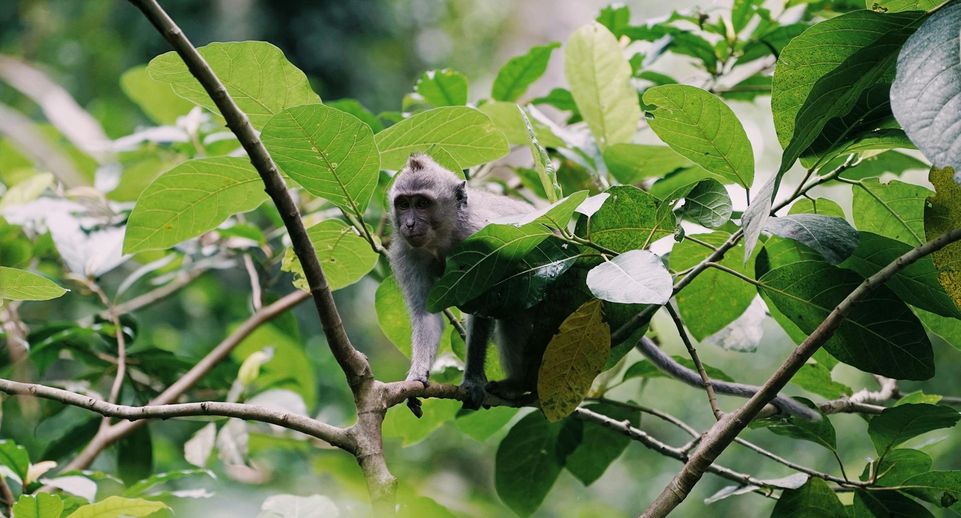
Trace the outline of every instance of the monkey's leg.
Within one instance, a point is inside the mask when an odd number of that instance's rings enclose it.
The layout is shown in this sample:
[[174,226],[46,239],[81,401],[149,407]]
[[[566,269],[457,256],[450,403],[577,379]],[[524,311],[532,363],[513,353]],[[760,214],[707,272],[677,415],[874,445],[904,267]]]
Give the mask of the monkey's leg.
[[507,376],[504,380],[489,382],[486,388],[488,392],[503,399],[521,404],[528,404],[535,399],[533,393],[536,387],[536,378],[541,359],[542,352],[531,344],[535,318],[531,313],[525,313],[510,319],[499,320],[497,327],[497,342],[501,365]]
[[434,314],[421,311],[412,314],[412,325],[413,329],[412,342],[412,357],[411,366],[406,379],[408,381],[419,381],[428,386],[428,376],[436,354],[444,325],[442,315]]
[[486,376],[484,370],[487,349],[487,345],[493,329],[493,320],[485,317],[471,316],[468,322],[468,331],[465,372],[464,379],[461,385],[468,393],[468,398],[464,403],[464,408],[477,409],[481,406],[485,396]]

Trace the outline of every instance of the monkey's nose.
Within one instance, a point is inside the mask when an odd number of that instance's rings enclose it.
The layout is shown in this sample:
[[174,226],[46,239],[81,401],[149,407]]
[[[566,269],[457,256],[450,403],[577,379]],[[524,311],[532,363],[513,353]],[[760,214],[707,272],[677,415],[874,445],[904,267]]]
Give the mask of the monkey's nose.
[[405,223],[405,226],[409,229],[413,229],[413,228],[415,224],[413,221],[409,221]]

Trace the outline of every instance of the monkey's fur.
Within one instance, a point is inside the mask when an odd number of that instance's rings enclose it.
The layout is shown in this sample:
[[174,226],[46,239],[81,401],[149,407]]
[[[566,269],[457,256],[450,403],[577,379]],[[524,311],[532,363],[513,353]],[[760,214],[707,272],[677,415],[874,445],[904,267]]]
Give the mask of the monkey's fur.
[[[469,187],[467,183],[423,154],[413,154],[387,194],[396,235],[389,250],[391,267],[404,295],[412,321],[412,361],[406,380],[428,384],[429,372],[438,348],[444,324],[442,314],[427,311],[427,301],[430,290],[443,273],[446,256],[461,242],[496,218],[529,213],[534,207],[508,197]],[[467,354],[463,387],[468,392],[467,408],[479,408],[485,398],[485,389],[505,399],[520,399],[535,390],[537,375],[544,349],[563,319],[548,300],[530,309],[495,321],[485,317],[471,316],[468,321]],[[698,373],[679,364],[651,343],[643,341],[638,348],[659,368],[689,385],[704,386]],[[495,327],[497,348],[507,379],[488,384],[483,370],[487,343]],[[717,392],[743,397],[752,397],[759,387],[741,384],[711,381]],[[811,419],[819,416],[793,399],[779,396],[772,402],[783,411]],[[419,404],[413,402],[408,404],[419,417]],[[554,306],[563,302],[555,299]]]

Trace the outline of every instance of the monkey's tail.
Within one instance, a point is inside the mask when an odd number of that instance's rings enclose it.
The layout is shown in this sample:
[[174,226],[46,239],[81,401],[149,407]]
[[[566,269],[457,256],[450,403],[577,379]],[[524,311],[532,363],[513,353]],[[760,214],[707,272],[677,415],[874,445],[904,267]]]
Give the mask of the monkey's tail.
[[[703,388],[703,381],[697,372],[682,365],[666,354],[649,337],[642,337],[636,347],[656,366],[671,376],[691,386]],[[789,397],[778,395],[770,402],[776,407],[783,412],[816,422],[821,419],[820,414],[801,403]],[[753,385],[715,380],[709,381],[716,392],[746,398],[753,397],[761,388]]]

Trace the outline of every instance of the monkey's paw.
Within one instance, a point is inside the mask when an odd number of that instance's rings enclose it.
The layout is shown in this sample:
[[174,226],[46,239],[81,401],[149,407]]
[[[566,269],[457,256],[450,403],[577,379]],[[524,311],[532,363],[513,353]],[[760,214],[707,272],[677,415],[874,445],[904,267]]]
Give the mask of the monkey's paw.
[[406,381],[416,381],[422,383],[424,388],[428,388],[430,384],[428,379],[429,373],[428,371],[417,372],[413,370],[411,370],[406,377]]
[[463,408],[472,410],[476,410],[480,408],[486,396],[485,387],[486,383],[486,379],[467,379],[465,378],[460,387],[467,392],[467,397],[463,403]]

